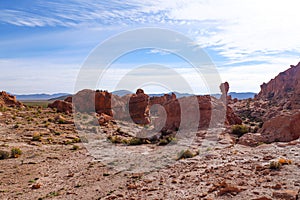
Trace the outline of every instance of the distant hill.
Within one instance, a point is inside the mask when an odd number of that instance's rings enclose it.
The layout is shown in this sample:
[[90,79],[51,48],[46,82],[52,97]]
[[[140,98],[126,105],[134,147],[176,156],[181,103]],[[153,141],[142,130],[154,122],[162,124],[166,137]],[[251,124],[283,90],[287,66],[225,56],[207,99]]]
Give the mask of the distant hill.
[[230,92],[229,95],[231,95],[232,98],[242,99],[255,98],[253,97],[257,94],[256,93],[250,92],[241,92],[243,93]]
[[[190,96],[193,96],[193,94],[186,93],[172,92],[167,93],[170,94],[174,93],[176,96],[178,98]],[[151,97],[155,97],[162,96],[164,95],[164,93],[160,93],[158,94],[147,94]]]
[[127,90],[115,90],[117,91],[113,91],[112,94],[115,95],[120,96],[124,96],[129,94],[133,94],[133,93]]
[[[63,100],[67,97],[72,95],[73,94],[65,93],[58,93],[54,94],[38,94],[18,95],[14,95],[16,96],[18,100],[22,101],[27,100],[48,100],[52,101],[59,100]],[[231,92],[228,94],[232,96],[232,98],[242,99],[253,98],[256,93],[249,92],[239,93],[235,92]],[[133,94],[133,93],[127,90],[118,90],[113,92],[112,93],[112,94],[120,96],[128,95],[129,94]],[[178,98],[190,96],[194,95],[193,94],[185,93],[174,92]],[[158,94],[147,94],[151,97],[159,96],[163,96],[164,94],[165,93],[160,93]],[[213,94],[211,95],[215,97],[218,98],[220,97],[220,94]],[[171,94],[172,92],[168,93]]]
[[22,101],[27,100],[27,101],[30,100],[46,100],[58,98],[64,96],[68,96],[71,94],[65,93],[57,93],[55,94],[36,94],[20,95],[15,95],[17,99]]
[[[231,95],[232,99],[236,98],[242,100],[242,99],[255,98],[253,97],[257,94],[256,93],[250,92],[244,92],[240,93],[236,92],[229,92],[228,95]],[[216,98],[220,98],[221,96],[221,94],[213,94],[210,96],[214,96]]]
[[52,101],[60,100],[64,100],[68,97],[73,95],[72,94],[69,94],[65,95],[53,98],[47,100]]

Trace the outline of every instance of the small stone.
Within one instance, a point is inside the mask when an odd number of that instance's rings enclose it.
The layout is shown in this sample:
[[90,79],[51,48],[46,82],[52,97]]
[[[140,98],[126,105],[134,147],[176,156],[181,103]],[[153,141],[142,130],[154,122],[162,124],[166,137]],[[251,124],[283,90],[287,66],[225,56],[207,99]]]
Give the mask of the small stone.
[[38,183],[31,186],[33,187],[30,188],[34,189],[38,189],[42,186],[40,185],[42,184]]
[[277,191],[273,192],[273,196],[274,198],[278,198],[288,200],[295,200],[297,199],[298,191],[292,190],[279,190],[281,191]]
[[276,185],[272,186],[272,189],[278,190],[282,188],[281,184],[277,183]]
[[171,183],[176,184],[177,182],[176,178],[175,180],[174,178],[171,182]]
[[137,189],[137,185],[133,184],[128,184],[127,187],[127,189]]

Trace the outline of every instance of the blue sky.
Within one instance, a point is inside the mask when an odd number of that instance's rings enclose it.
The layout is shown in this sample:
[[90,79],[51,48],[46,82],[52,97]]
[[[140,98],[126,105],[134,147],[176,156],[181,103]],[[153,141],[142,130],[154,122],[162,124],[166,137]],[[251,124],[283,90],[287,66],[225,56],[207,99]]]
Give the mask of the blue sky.
[[[165,28],[176,31],[192,39],[197,46],[202,49],[209,55],[216,66],[223,81],[230,81],[231,91],[242,92],[258,92],[260,84],[269,80],[292,64],[297,64],[300,60],[300,24],[298,20],[298,10],[300,3],[296,0],[267,0],[263,1],[253,0],[151,0],[140,1],[136,0],[119,1],[115,0],[89,0],[85,1],[73,0],[0,0],[0,64],[1,68],[0,79],[0,89],[19,94],[38,93],[74,92],[74,86],[79,70],[91,51],[105,40],[121,32],[137,28],[150,27]],[[104,87],[103,89],[114,90],[119,79],[137,66],[147,63],[159,63],[175,69],[187,80],[197,93],[205,93],[201,81],[195,77],[193,72],[184,61],[172,54],[152,49],[146,49],[141,51],[132,52],[119,59],[111,66],[112,70],[106,76],[107,81],[98,87]],[[160,88],[147,86],[148,92],[160,92]]]

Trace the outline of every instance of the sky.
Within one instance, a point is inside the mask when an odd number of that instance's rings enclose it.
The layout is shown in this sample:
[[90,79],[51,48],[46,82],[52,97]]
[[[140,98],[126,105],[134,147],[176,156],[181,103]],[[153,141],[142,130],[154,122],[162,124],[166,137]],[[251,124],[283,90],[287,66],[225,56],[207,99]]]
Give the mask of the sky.
[[[259,92],[261,83],[268,81],[282,71],[288,69],[290,65],[296,65],[300,60],[300,26],[298,12],[300,4],[297,0],[205,0],[146,0],[142,1],[134,0],[88,0],[84,1],[72,0],[0,0],[0,89],[16,94],[74,92],[80,71],[91,53],[104,42],[127,31],[149,27],[167,29],[181,34],[193,41],[192,47],[202,49],[210,58],[223,82],[228,81],[232,92]],[[119,88],[120,83],[129,75],[133,80],[145,74],[145,70],[141,73],[135,73],[140,67],[153,65],[153,70],[148,76],[153,78],[154,82],[136,86],[144,87],[148,93],[165,92],[172,89],[167,83],[162,83],[156,78],[161,70],[157,66],[168,67],[167,73],[160,73],[162,79],[174,71],[192,88],[193,93],[209,93],[210,89],[206,87],[205,79],[192,68],[190,63],[174,53],[160,49],[145,48],[129,52],[113,61],[95,87],[112,91]],[[177,88],[183,92],[184,88]]]

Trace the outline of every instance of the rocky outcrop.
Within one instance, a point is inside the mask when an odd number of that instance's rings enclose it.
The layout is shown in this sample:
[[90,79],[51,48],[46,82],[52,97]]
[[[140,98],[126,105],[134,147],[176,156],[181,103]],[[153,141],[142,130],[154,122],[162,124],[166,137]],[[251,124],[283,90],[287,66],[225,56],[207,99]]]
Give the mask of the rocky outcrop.
[[101,91],[97,90],[95,93],[95,98],[94,96],[95,102],[95,109],[96,113],[100,114],[103,113],[110,116],[113,116],[112,110],[111,103],[112,94],[106,91]]
[[233,109],[229,106],[227,106],[226,113],[226,123],[229,125],[242,124],[242,122],[241,118],[236,115]]
[[136,94],[131,95],[131,96],[129,100],[129,112],[130,116],[134,123],[139,124],[149,124],[150,122],[149,102],[149,96],[145,94],[143,90],[142,89],[138,89],[136,92]]
[[298,139],[300,136],[300,112],[290,115],[283,115],[277,116],[265,122],[264,123],[262,128],[260,132],[263,138],[264,142],[268,143],[280,141],[281,142],[287,142]]
[[151,106],[151,115],[163,116],[166,118],[164,127],[163,125],[163,130],[177,130],[180,128],[198,127],[198,129],[205,129],[210,127],[214,127],[221,126],[225,124],[229,125],[234,124],[239,124],[242,122],[240,118],[235,115],[233,111],[230,107],[225,105],[222,101],[208,95],[198,96],[185,97],[177,99],[175,94],[168,94],[161,97],[152,97],[150,100],[150,105],[153,106],[158,103],[161,107],[154,108],[153,110]]
[[0,92],[0,107],[6,107],[4,106],[11,107],[21,107],[24,105],[21,102],[17,101],[16,97],[5,92],[6,91],[1,91],[3,92]]
[[[150,98],[142,89],[138,89],[135,94],[131,94],[120,97],[104,91],[83,90],[79,92],[72,98],[75,103],[75,109],[80,112],[95,112],[99,114],[104,114],[112,117],[117,120],[132,121],[137,124],[147,124],[151,123],[150,116],[153,117],[153,123],[162,127],[162,130],[177,130],[181,127],[195,127],[201,129],[220,125],[221,120],[222,121],[221,125],[228,124],[239,124],[241,121],[234,113],[232,109],[224,104],[222,101],[208,95],[202,96],[197,96],[185,97],[177,99],[175,94],[166,94],[160,97],[154,97]],[[227,91],[228,93],[229,86],[227,82]],[[225,91],[225,97],[227,94]],[[163,119],[157,116],[163,117]],[[159,105],[160,107],[154,106]]]
[[[169,130],[176,130],[180,127],[181,119],[181,111],[180,104],[175,94],[172,93],[171,95],[169,94],[165,94],[164,96],[158,97],[151,97],[150,101],[151,111],[151,116],[156,116],[157,119],[154,120],[157,120],[153,123],[158,127],[162,127],[163,132],[164,131]],[[162,107],[155,106],[153,105],[159,105]]]
[[261,142],[263,143],[282,142],[289,142],[299,138],[300,136],[300,111],[299,113],[300,105],[300,63],[294,67],[293,65],[287,70],[278,74],[276,77],[268,82],[261,85],[261,90],[257,96],[253,99],[235,103],[238,107],[237,113],[239,114],[250,123],[259,122],[263,125],[256,134],[247,134],[241,137],[239,143],[247,145],[254,146]]
[[250,133],[243,135],[239,140],[239,144],[241,144],[249,146],[256,146],[261,143],[285,142],[289,142],[298,139],[300,136],[300,112],[290,115],[280,115],[273,118],[265,122],[259,133],[254,134]]
[[229,87],[229,83],[227,82],[223,83],[222,82],[220,86],[219,86],[221,93],[221,97],[220,99],[227,104],[229,99],[231,99],[230,95],[229,97],[228,95]]
[[64,101],[71,103],[72,103],[72,101],[73,97],[71,96],[69,96],[65,98]]
[[55,102],[49,104],[48,107],[50,108],[55,109],[58,111],[56,112],[72,113],[73,111],[72,103],[65,101],[59,100],[58,100],[54,101]]
[[300,107],[300,63],[299,63],[295,66],[293,65],[287,70],[278,74],[275,78],[271,80],[267,83],[263,83],[261,86],[261,90],[255,98],[257,99],[268,100],[273,104],[276,104],[281,106],[282,108],[287,109],[299,109]]
[[78,112],[85,112],[90,113],[95,112],[99,114],[103,113],[110,116],[113,116],[112,110],[111,103],[112,94],[106,91],[101,91],[97,90],[97,91],[86,89],[80,91],[74,95],[73,100],[75,106],[75,110]]

